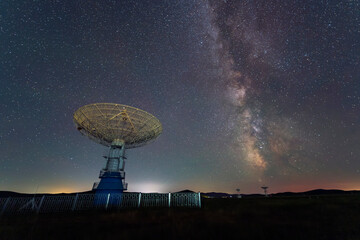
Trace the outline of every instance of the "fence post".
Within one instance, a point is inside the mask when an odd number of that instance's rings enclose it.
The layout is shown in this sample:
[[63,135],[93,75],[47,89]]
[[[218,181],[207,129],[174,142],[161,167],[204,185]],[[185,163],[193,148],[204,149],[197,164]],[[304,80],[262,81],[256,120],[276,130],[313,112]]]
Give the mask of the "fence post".
[[199,191],[198,193],[198,205],[200,209],[201,207],[201,195]]
[[141,192],[139,193],[138,202],[138,209],[140,207],[141,199]]
[[45,195],[43,195],[40,201],[39,206],[37,206],[37,210],[36,213],[38,214],[42,205],[43,202],[45,198]]
[[74,200],[72,207],[72,211],[74,211],[76,207],[76,205],[78,198],[78,193],[77,193]]
[[195,200],[193,205],[194,207],[198,207],[198,193],[194,193],[195,195],[194,196],[194,200]]
[[107,198],[106,206],[105,209],[109,208],[108,207],[110,195],[110,193],[108,193]]
[[9,202],[11,198],[12,197],[8,197],[5,203],[1,212],[0,211],[0,215],[1,217],[3,213],[4,213],[8,203],[9,203]]
[[168,206],[170,209],[171,203],[171,194],[169,191],[168,198],[169,198],[168,201]]

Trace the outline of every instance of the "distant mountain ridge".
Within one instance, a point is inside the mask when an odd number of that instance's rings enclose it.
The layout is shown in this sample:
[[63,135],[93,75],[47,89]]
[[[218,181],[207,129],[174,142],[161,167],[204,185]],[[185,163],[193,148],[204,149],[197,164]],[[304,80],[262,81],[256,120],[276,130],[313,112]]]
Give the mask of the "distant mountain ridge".
[[[332,195],[353,194],[360,194],[360,190],[353,190],[345,191],[347,190],[329,189],[330,190],[324,189],[316,189],[312,190],[303,192],[290,192],[270,193],[267,195],[272,196],[280,196],[278,197],[285,196],[305,196],[324,195]],[[229,198],[237,196],[237,194],[232,194],[217,192],[210,192],[208,193],[202,193],[203,196],[213,198]],[[265,195],[263,194],[241,194],[242,197],[262,197]]]
[[[300,192],[284,192],[269,194],[269,196],[280,196],[278,197],[287,196],[306,196],[327,195],[332,195],[355,194],[360,194],[360,190],[351,190],[345,191],[347,190],[329,189],[315,189],[310,191]],[[21,193],[10,191],[0,191],[0,198],[9,197],[21,197],[37,195],[74,195],[78,193],[86,194],[93,193],[93,191],[88,191],[83,192],[65,193],[58,193],[54,194],[48,193]],[[202,197],[212,198],[228,198],[237,197],[237,194],[233,194],[218,192],[201,193]],[[263,197],[265,194],[241,194],[241,196],[245,198],[250,197]],[[190,193],[195,191],[187,189],[186,190],[178,191],[178,193]]]
[[[74,195],[78,193],[76,192],[74,193],[54,193],[56,194],[48,193],[21,193],[10,191],[0,191],[0,198],[7,197],[25,197],[37,195],[60,195],[58,196],[65,195]],[[92,191],[86,191],[84,192],[77,192],[79,193],[87,194],[88,193],[92,193]]]

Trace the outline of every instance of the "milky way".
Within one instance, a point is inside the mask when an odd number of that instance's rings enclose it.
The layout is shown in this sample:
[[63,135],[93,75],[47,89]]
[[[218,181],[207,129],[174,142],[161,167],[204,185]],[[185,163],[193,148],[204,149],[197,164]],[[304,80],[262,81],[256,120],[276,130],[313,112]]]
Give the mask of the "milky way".
[[[346,140],[353,147],[359,132],[359,71],[357,67],[359,63],[359,31],[356,27],[359,22],[359,2],[342,2],[334,1],[314,2],[288,1],[284,2],[272,1],[229,1],[219,2],[213,1],[213,28],[220,33],[216,43],[221,46],[218,52],[223,71],[222,75],[226,84],[225,96],[232,107],[229,122],[233,151],[239,161],[253,169],[250,173],[259,176],[259,182],[270,182],[274,176],[315,174],[319,171],[327,171],[328,165],[343,166],[344,159],[358,166],[357,159],[359,152],[355,148],[348,146],[348,152],[341,156],[339,150]],[[344,137],[343,133],[349,128],[353,129],[354,133]]]
[[163,124],[163,134],[152,144],[127,152],[126,176],[130,191],[175,191],[187,188],[197,191],[215,191],[234,192],[237,187],[243,192],[259,192],[262,185],[270,185],[270,191],[296,191],[320,188],[360,189],[360,151],[358,147],[360,132],[360,32],[360,1],[224,1],[0,1],[0,26],[0,108],[0,189],[30,192],[34,190],[52,192],[89,190],[105,161],[100,157],[107,149],[84,138],[76,131],[72,119],[73,112],[82,105],[98,102],[115,102],[140,108],[155,115]]

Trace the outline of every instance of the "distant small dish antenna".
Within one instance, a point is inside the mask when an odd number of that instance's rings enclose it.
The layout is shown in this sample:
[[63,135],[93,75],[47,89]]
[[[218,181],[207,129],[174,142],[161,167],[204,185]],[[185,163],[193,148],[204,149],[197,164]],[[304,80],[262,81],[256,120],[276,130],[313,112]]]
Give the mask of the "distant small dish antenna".
[[265,197],[268,197],[267,191],[268,187],[267,186],[263,186],[261,187],[264,191]]
[[237,198],[241,198],[242,197],[240,193],[240,188],[238,188],[236,189],[237,193]]

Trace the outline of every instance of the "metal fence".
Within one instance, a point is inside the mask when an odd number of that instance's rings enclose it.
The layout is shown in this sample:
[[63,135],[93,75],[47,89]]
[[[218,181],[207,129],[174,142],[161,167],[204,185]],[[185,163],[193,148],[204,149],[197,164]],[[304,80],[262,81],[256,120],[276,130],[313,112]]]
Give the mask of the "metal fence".
[[80,194],[64,196],[50,195],[46,195],[30,197],[16,197],[0,198],[0,215],[8,215],[32,213],[49,213],[64,212],[77,211],[101,209],[105,210],[114,209],[132,208],[153,207],[190,207],[197,208],[201,207],[201,198],[200,193],[124,193],[120,194]]

